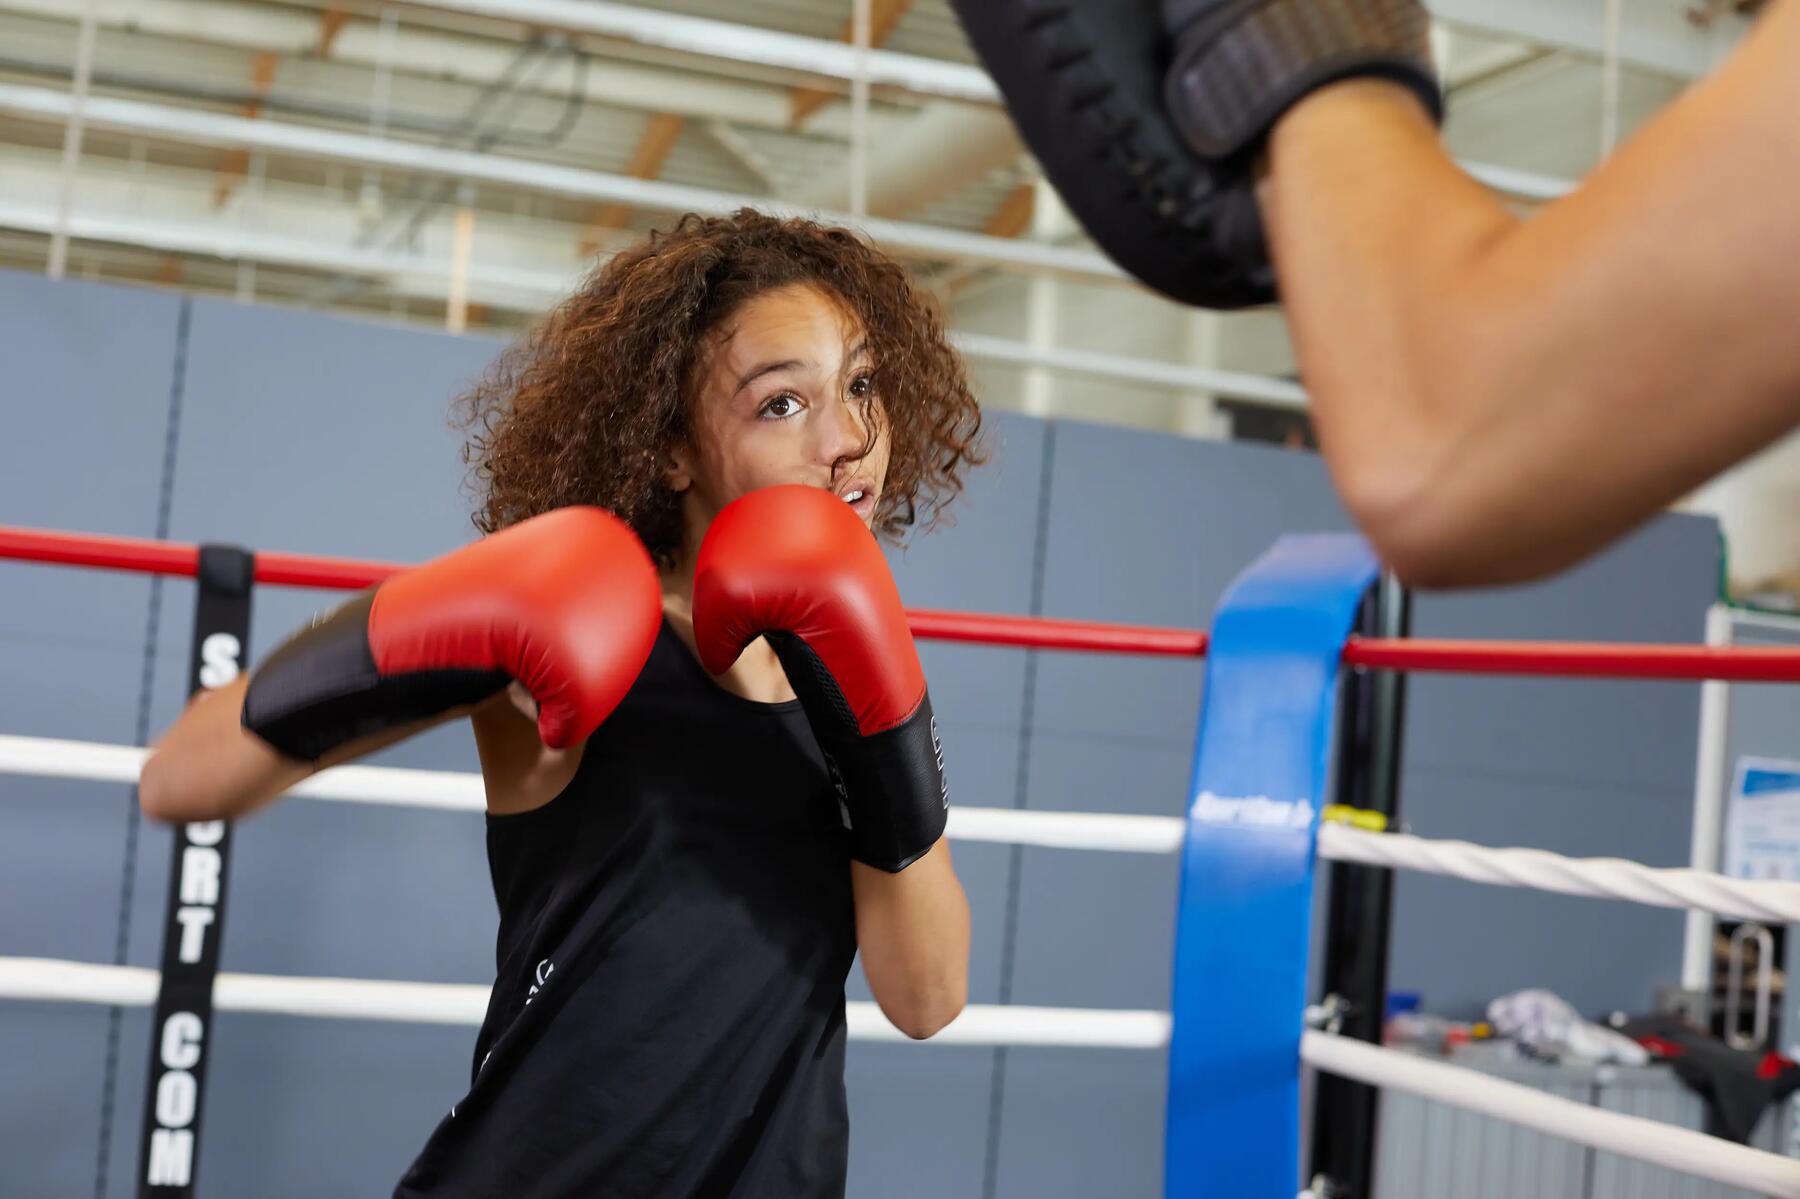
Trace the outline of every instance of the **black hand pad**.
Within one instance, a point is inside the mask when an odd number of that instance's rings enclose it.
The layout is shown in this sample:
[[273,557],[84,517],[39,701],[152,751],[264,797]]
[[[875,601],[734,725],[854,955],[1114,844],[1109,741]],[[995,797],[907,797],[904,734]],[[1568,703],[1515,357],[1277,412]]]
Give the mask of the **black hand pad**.
[[1170,57],[1158,0],[952,0],[970,41],[998,84],[1022,136],[1073,214],[1105,252],[1140,281],[1180,303],[1230,310],[1273,301],[1276,290],[1247,163],[1207,164],[1190,152],[1165,109],[1164,83]]

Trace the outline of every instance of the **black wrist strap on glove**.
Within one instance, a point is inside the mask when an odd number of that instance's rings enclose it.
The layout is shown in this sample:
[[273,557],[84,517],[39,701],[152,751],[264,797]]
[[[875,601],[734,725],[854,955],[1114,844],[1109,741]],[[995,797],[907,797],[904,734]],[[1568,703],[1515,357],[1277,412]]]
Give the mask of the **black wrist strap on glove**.
[[1164,20],[1174,46],[1164,94],[1172,119],[1195,154],[1214,162],[1255,151],[1279,117],[1307,94],[1328,83],[1352,77],[1381,77],[1410,87],[1435,121],[1442,121],[1442,98],[1431,60],[1428,13],[1417,0],[1164,0]]
[[948,796],[937,729],[928,692],[908,718],[890,729],[868,735],[859,733],[854,715],[829,671],[802,639],[788,632],[765,633],[794,689],[827,762],[850,837],[851,857],[889,873],[899,872],[924,855],[943,836],[947,822]]
[[369,640],[369,616],[375,593],[372,588],[293,633],[252,672],[244,696],[241,725],[288,758],[312,763],[347,743],[486,698],[508,685],[511,676],[499,671],[449,669],[384,677],[376,666]]

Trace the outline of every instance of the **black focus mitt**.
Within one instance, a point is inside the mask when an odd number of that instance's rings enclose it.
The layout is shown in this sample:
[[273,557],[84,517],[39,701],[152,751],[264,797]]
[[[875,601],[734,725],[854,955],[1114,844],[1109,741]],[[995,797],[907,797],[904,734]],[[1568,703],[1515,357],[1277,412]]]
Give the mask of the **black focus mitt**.
[[1111,259],[1146,285],[1183,304],[1229,310],[1271,302],[1277,293],[1254,190],[1254,162],[1266,133],[1283,112],[1316,87],[1350,76],[1374,74],[1412,85],[1435,117],[1442,109],[1429,55],[1429,19],[1416,0],[951,0],[971,42],[999,88],[1022,135],[1073,215]]

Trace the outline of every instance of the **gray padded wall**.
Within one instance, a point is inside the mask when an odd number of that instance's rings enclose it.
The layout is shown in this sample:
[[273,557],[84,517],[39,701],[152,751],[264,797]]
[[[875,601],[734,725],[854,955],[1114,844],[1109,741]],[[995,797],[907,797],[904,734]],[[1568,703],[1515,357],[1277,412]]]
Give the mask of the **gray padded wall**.
[[[985,1047],[851,1043],[846,1074],[852,1127],[849,1193],[856,1196],[979,1195],[984,1187],[998,1054]],[[889,555],[908,605],[1004,613],[1028,612],[1032,603],[1033,575],[1047,439],[1042,422],[990,414],[985,421],[993,462],[970,475],[967,493],[952,507],[954,526],[912,536],[904,550]],[[927,641],[920,652],[944,739],[953,803],[1010,808],[1017,798],[1027,670],[1025,654],[997,648]],[[954,862],[968,894],[972,918],[970,1002],[1004,1003],[1004,917],[1011,856],[1009,847],[970,842],[953,846]],[[852,971],[847,995],[866,1000],[870,995],[859,968]]]
[[[0,521],[141,537],[157,535],[163,452],[182,303],[172,296],[83,284],[55,285],[35,277],[0,273],[0,355],[8,366],[0,399]],[[140,702],[152,584],[146,577],[0,562],[0,726],[6,733],[124,743],[138,742],[146,725]],[[134,805],[126,788],[104,784],[0,775],[0,953],[111,963],[117,950],[121,884]],[[26,1197],[92,1193],[112,1017],[105,1008],[0,1002],[0,1055],[7,1064],[0,1089],[0,1192]],[[132,1076],[141,1080],[148,1052],[144,1020],[126,1023],[117,1042]],[[132,1111],[121,1117],[135,1144],[135,1095]]]
[[[1599,680],[1545,680],[1441,675],[1416,677],[1410,690],[1402,812],[1420,836],[1543,848],[1579,856],[1618,856],[1658,866],[1686,865],[1697,737],[1699,685]],[[1588,1014],[1649,1007],[1654,985],[1674,982],[1679,974],[1683,915],[1673,910],[1473,884],[1405,871],[1397,881],[1391,988],[1421,992],[1430,1011],[1460,1016],[1477,1015],[1494,996],[1527,987],[1548,987]],[[1666,516],[1582,567],[1549,583],[1451,597],[1425,596],[1417,605],[1413,632],[1421,637],[1698,642],[1716,586],[1718,543],[1712,520]]]
[[[0,275],[0,338],[12,368],[7,410],[21,435],[5,446],[4,521],[399,560],[438,553],[471,535],[445,402],[493,356],[495,343],[210,301],[183,303],[166,295]],[[1318,461],[1308,456],[1104,428],[990,416],[995,465],[976,472],[951,526],[892,555],[904,596],[919,606],[1201,627],[1224,584],[1284,530],[1346,527]],[[851,1055],[852,1195],[1152,1196],[1159,1190],[1164,1067],[1160,1053],[854,1044]],[[1424,680],[1415,688],[1405,801],[1419,831],[1676,861],[1684,851],[1695,712],[1691,687]],[[470,982],[491,979],[494,920],[478,819],[292,801],[244,821],[238,837],[224,961],[230,970]],[[201,1179],[207,1194],[382,1194],[466,1081],[472,1030],[226,1015],[218,1021]],[[1202,679],[1199,663],[926,644],[922,652],[945,729],[953,792],[963,804],[1179,814]],[[973,1002],[1165,1008],[1176,880],[1174,859],[958,844],[954,853],[974,910]],[[152,586],[143,578],[1,563],[0,653],[15,683],[0,701],[0,731],[127,742],[164,729],[183,703],[193,587],[163,583],[148,706],[139,712]],[[1623,906],[1557,899],[1556,928],[1582,930],[1559,950],[1521,894],[1409,879],[1398,895],[1395,986],[1424,990],[1432,1006],[1477,1002],[1516,977],[1557,988],[1586,1006],[1634,1003],[1650,979],[1673,976],[1680,930],[1626,920],[1616,968],[1570,953]],[[130,806],[126,788],[0,778],[11,836],[0,839],[0,952],[112,961]],[[1419,633],[1695,639],[1714,568],[1710,523],[1666,518],[1591,568],[1547,587],[1420,603]],[[0,1002],[0,1046],[28,1069],[0,1094],[0,1155],[21,1165],[19,1194],[93,1194],[109,1015],[104,1010]],[[109,1195],[130,1195],[148,1031],[141,1013],[124,1017]],[[138,851],[128,961],[155,962],[169,846],[167,832],[145,826]],[[255,603],[252,661],[331,595],[263,588]],[[451,728],[383,755],[388,763],[467,769],[475,764],[467,732]],[[161,506],[171,395],[179,395],[172,474]]]
[[[1232,578],[1284,530],[1346,527],[1317,462],[1308,456],[1061,422],[1055,434],[1044,570],[1044,615],[1192,628],[1206,626],[1216,598]],[[1026,807],[1178,815],[1184,811],[1203,670],[1200,661],[1057,653],[1038,656]],[[1032,1005],[1165,1009],[1169,1003],[1177,865],[1175,857],[1026,849],[1020,852],[1012,1001]],[[1009,1049],[998,1155],[1000,1196],[1150,1196],[1160,1192],[1165,1055],[1141,1051]]]
[[[481,371],[497,349],[494,342],[200,299],[193,307],[170,524],[173,538],[403,562],[442,552],[474,536],[460,488],[459,435],[448,425],[447,400]],[[492,981],[495,920],[480,819],[468,815],[349,804],[287,802],[254,815],[238,825],[222,961],[228,969],[274,974],[458,982]],[[227,1015],[217,1020],[199,1177],[209,1194],[383,1194],[467,1083],[473,1035],[459,1028]],[[153,729],[166,728],[184,703],[194,588],[171,585],[159,635]],[[253,607],[250,662],[258,661],[309,614],[342,599],[342,593],[259,587]],[[167,834],[146,837],[132,942],[134,961],[155,964],[167,868]],[[384,764],[474,770],[473,738],[458,724],[372,758]],[[120,1145],[119,1173],[134,1165],[135,1127]]]

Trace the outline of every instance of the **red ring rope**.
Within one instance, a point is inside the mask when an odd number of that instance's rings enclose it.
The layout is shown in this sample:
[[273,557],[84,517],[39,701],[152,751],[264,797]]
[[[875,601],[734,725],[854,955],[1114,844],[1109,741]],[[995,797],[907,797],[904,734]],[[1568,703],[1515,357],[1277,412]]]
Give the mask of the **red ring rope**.
[[[1755,682],[1800,682],[1800,649],[1606,643],[1351,638],[1346,641],[1343,661],[1355,666],[1424,672]],[[1027,617],[912,609],[908,611],[913,632],[920,638],[1012,647],[1187,657],[1203,656],[1208,634],[1199,631]],[[0,559],[192,577],[197,570],[198,546],[179,543],[0,526]],[[405,568],[397,565],[298,554],[257,552],[254,579],[269,585],[343,589],[363,588]]]

